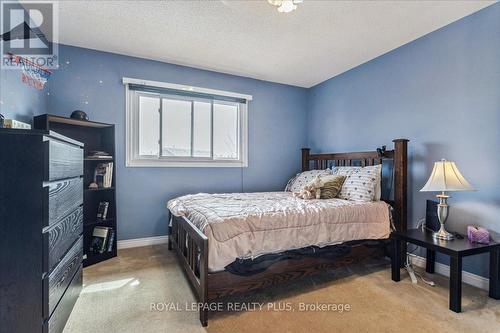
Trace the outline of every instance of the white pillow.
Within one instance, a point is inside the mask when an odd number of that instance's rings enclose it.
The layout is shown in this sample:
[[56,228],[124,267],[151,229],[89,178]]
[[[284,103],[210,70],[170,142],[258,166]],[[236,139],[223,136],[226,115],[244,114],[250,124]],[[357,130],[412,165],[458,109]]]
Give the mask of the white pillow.
[[332,175],[340,175],[347,176],[341,191],[339,194],[339,198],[355,201],[367,202],[372,201],[380,201],[381,195],[381,175],[382,165],[374,165],[376,166],[359,167],[361,166],[341,167],[332,167]]
[[285,192],[290,192],[291,190],[291,186],[295,180],[298,176],[300,174],[296,174],[295,176],[290,179],[289,180],[286,185],[285,188]]
[[302,191],[305,185],[312,181],[316,176],[331,175],[331,169],[327,169],[325,170],[312,170],[303,172],[298,174],[292,179],[288,183],[286,187],[285,191],[298,192]]

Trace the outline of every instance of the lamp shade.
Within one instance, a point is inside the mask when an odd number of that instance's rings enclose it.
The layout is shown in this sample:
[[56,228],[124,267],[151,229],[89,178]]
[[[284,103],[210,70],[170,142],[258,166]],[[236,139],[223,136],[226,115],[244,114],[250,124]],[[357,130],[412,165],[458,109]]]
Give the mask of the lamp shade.
[[420,191],[443,191],[441,192],[450,191],[473,191],[474,189],[466,179],[462,175],[454,162],[445,160],[444,159],[438,162],[435,162],[433,170],[427,182],[424,186]]

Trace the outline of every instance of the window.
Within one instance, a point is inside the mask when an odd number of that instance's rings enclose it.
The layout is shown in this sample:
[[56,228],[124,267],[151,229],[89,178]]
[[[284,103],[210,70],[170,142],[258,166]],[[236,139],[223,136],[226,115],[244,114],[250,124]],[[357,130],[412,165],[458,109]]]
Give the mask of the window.
[[252,97],[248,95],[163,83],[124,78],[123,82],[126,86],[127,102],[126,166],[171,167],[193,166],[200,167],[247,167],[247,103]]

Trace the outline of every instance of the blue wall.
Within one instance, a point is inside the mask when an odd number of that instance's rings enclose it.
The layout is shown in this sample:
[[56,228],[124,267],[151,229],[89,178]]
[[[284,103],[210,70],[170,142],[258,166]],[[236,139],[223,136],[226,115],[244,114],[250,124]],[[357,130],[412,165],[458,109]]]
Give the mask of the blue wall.
[[[61,45],[59,49],[60,68],[54,72],[48,84],[50,95],[48,106],[49,113],[67,116],[75,109],[85,110],[91,120],[116,123],[117,173],[118,239],[127,239],[163,235],[167,232],[166,201],[178,195],[200,192],[229,192],[283,190],[288,178],[300,170],[300,148],[306,144],[305,123],[307,119],[306,114],[307,90],[300,88],[142,59],[80,48]],[[249,105],[249,168],[125,168],[125,90],[121,80],[124,76],[128,77],[205,87],[254,95]]]
[[0,112],[4,117],[21,121],[31,124],[33,115],[42,114],[46,112],[47,100],[48,96],[47,95],[46,90],[38,90],[27,85],[21,81],[21,69],[0,69]]
[[15,119],[21,121],[31,124],[33,115],[42,114],[46,112],[47,98],[46,90],[38,90],[21,82],[21,71],[17,69],[9,69],[11,70],[0,69],[0,113],[4,115],[7,118]]
[[[311,88],[309,96],[308,140],[313,151],[352,151],[370,149],[386,144],[390,147],[392,138],[410,138],[409,203],[410,225],[416,225],[417,220],[425,216],[425,199],[432,199],[434,194],[419,192],[430,174],[434,161],[444,158],[455,161],[465,177],[477,188],[477,192],[453,193],[450,200],[451,208],[449,223],[451,229],[464,232],[467,224],[480,224],[500,233],[500,174],[497,170],[500,158],[500,4],[495,4],[362,65]],[[486,276],[488,255],[478,258],[466,258],[464,265],[466,270]],[[446,262],[446,258],[437,259]]]

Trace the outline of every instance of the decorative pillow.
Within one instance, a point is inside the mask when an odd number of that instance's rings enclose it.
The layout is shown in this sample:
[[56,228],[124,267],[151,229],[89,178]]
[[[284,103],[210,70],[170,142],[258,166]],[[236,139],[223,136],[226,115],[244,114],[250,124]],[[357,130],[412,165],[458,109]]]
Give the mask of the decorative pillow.
[[382,165],[376,165],[372,166],[368,166],[364,167],[358,166],[332,167],[332,175],[342,175],[348,177],[359,170],[363,169],[368,170],[373,170],[373,172],[377,177],[373,194],[372,201],[380,201],[381,197],[381,175]]
[[[339,194],[339,198],[359,202],[367,202],[374,201],[375,193],[375,188],[380,181],[381,165],[375,165],[377,166],[362,167],[358,167],[351,170],[345,181]],[[345,172],[347,171],[341,170],[338,172]]]
[[320,199],[331,199],[337,197],[341,190],[342,186],[344,182],[347,177],[345,176],[333,175],[324,176],[320,177],[322,183],[320,195]]
[[285,190],[285,192],[291,192],[291,186],[295,180],[295,178],[296,180],[299,174],[296,174],[295,176],[290,179],[289,180],[286,185]]
[[290,181],[285,190],[287,191],[296,192],[301,192],[305,185],[306,185],[313,180],[316,176],[331,175],[331,170],[329,169],[325,169],[327,170],[312,170],[303,172],[296,175],[294,179]]
[[354,171],[363,168],[360,166],[339,166],[337,167],[332,167],[332,175],[342,175],[347,176],[351,175]]

